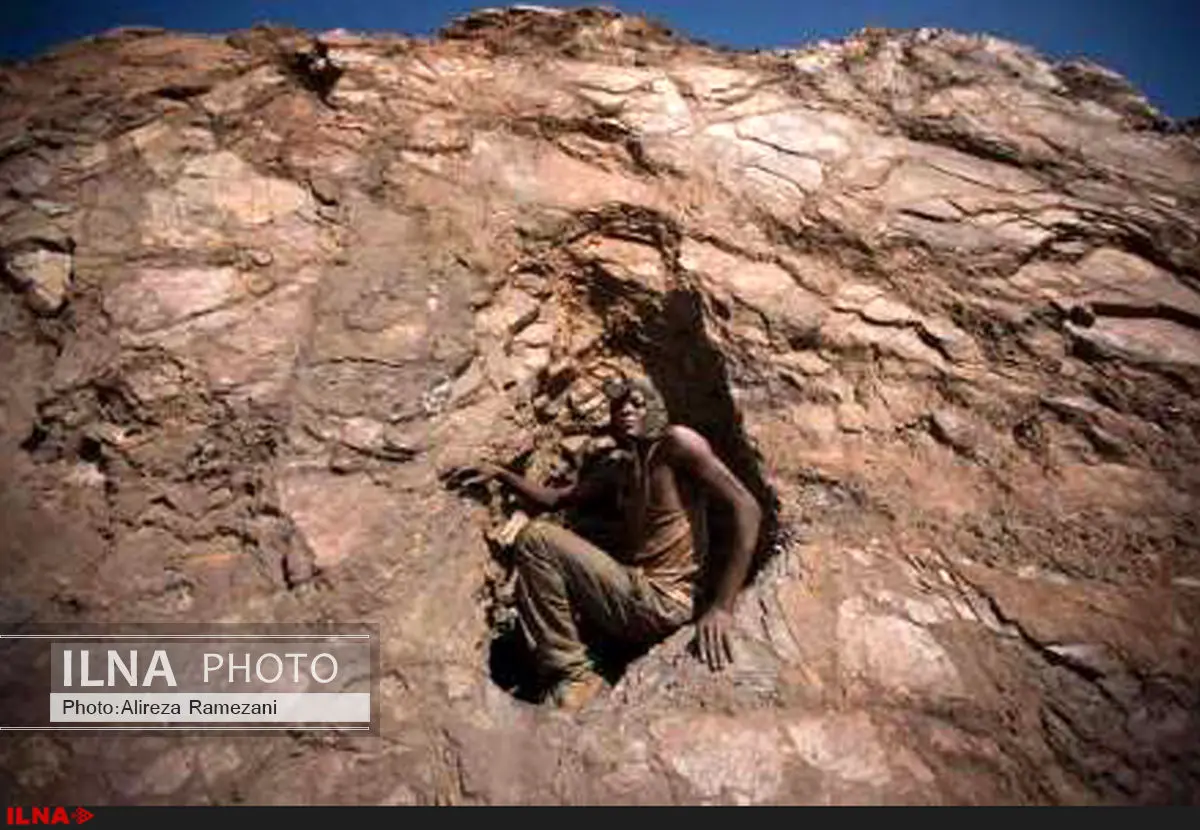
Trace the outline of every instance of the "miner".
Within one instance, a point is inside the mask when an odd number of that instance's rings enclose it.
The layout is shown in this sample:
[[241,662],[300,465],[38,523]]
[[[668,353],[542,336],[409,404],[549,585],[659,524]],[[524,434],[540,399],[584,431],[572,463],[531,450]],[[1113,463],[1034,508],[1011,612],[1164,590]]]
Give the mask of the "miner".
[[[537,506],[550,510],[585,504],[606,491],[614,495],[624,524],[621,542],[608,552],[568,529],[542,519],[526,524],[514,541],[519,623],[544,675],[550,680],[553,700],[563,709],[579,710],[605,686],[581,638],[578,620],[608,637],[639,645],[650,645],[695,619],[698,655],[715,671],[731,661],[730,628],[735,601],[746,577],[759,534],[761,508],[746,486],[728,469],[704,437],[689,427],[669,423],[664,399],[647,379],[622,377],[606,383],[611,432],[620,450],[618,463],[561,488],[541,485],[501,466],[485,463],[458,473],[476,482],[497,478]],[[705,503],[709,496],[725,501],[735,519],[730,550],[709,558]],[[709,565],[719,564],[712,601],[698,609],[698,586]]]

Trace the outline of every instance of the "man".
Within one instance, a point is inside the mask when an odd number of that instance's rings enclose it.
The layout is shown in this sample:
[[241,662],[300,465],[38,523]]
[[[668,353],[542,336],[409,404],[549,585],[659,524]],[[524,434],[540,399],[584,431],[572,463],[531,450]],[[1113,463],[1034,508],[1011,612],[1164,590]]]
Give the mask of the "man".
[[689,427],[668,424],[665,403],[649,381],[622,379],[605,385],[610,409],[610,428],[626,460],[614,473],[586,478],[569,487],[544,487],[502,467],[485,463],[471,471],[476,480],[498,478],[537,505],[550,510],[579,504],[614,486],[626,533],[617,559],[571,531],[545,521],[531,521],[516,537],[517,599],[521,625],[543,671],[556,681],[552,695],[561,708],[578,710],[604,687],[591,662],[575,621],[577,615],[607,636],[646,645],[661,639],[691,620],[695,614],[696,584],[707,545],[703,495],[708,492],[726,501],[734,515],[735,536],[711,605],[697,621],[697,644],[701,658],[716,671],[732,660],[729,627],[736,598],[744,582],[758,536],[762,511],[751,493],[721,461],[704,438]]

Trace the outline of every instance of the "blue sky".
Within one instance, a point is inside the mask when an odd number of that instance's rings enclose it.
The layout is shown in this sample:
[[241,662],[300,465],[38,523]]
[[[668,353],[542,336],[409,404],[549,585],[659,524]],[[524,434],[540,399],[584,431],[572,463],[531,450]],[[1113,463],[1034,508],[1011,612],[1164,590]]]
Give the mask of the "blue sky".
[[[822,38],[837,38],[865,25],[897,27],[937,26],[993,34],[1031,45],[1050,57],[1087,56],[1128,76],[1163,112],[1176,117],[1200,116],[1200,0],[871,0],[719,0],[611,0],[606,5],[659,18],[676,30],[708,41],[741,48],[794,46]],[[476,7],[504,4],[483,2],[379,0],[200,0],[0,0],[0,58],[28,58],[54,45],[120,25],[152,25],[197,32],[225,32],[265,21],[315,30],[334,28],[395,31],[428,36],[452,17]],[[557,6],[587,5],[572,3],[544,3]]]

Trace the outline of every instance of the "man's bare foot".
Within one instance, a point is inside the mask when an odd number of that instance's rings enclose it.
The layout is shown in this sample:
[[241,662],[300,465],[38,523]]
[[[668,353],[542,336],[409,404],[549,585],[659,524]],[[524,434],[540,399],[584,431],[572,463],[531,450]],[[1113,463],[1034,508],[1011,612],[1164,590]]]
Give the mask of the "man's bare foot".
[[582,709],[604,689],[606,681],[599,675],[592,671],[575,678],[564,679],[556,686],[553,692],[553,700],[560,709],[570,712],[576,712]]

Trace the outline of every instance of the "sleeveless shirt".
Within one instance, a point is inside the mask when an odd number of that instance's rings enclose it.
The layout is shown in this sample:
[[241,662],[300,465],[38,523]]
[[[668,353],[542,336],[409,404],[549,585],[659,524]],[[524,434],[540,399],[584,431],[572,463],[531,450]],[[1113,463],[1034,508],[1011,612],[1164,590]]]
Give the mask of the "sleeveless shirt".
[[675,478],[683,508],[663,504],[654,497],[651,479],[654,458],[662,439],[653,442],[643,462],[636,451],[631,454],[621,489],[621,508],[624,515],[626,533],[625,548],[627,563],[641,570],[655,587],[674,600],[688,607],[692,605],[695,581],[707,552],[707,532],[706,511],[703,496],[690,482]]

